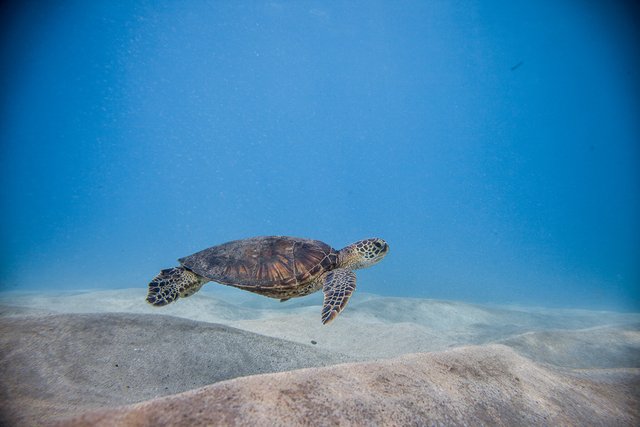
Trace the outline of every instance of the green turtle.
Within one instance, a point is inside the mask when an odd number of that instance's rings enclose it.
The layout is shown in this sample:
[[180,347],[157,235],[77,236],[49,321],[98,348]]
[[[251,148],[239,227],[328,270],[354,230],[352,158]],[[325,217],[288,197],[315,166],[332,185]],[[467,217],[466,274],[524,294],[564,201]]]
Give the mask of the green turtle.
[[330,322],[343,310],[356,286],[356,276],[353,270],[369,267],[381,261],[389,251],[389,246],[384,240],[377,238],[361,240],[338,251],[322,241],[283,236],[265,236],[233,241],[209,248],[178,260],[180,266],[163,270],[148,284],[147,302],[155,306],[163,306],[178,299],[194,295],[206,282],[213,281],[284,301],[291,298],[304,296],[323,289],[324,299],[321,319],[323,324]]

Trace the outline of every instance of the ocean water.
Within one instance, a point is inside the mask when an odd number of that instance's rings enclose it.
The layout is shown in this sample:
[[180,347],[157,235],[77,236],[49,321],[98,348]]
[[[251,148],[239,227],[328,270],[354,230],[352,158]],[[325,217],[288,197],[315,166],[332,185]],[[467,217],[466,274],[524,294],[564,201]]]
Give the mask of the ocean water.
[[64,1],[47,3],[19,2],[3,6],[0,132],[2,193],[0,291],[144,288],[158,270],[176,265],[176,259],[224,241],[259,235],[291,235],[323,240],[338,249],[363,237],[383,237],[392,249],[384,262],[358,273],[358,291],[378,294],[489,303],[636,311],[640,309],[640,90],[637,13],[630,2],[564,1],[295,2],[291,1],[224,2],[220,1]]

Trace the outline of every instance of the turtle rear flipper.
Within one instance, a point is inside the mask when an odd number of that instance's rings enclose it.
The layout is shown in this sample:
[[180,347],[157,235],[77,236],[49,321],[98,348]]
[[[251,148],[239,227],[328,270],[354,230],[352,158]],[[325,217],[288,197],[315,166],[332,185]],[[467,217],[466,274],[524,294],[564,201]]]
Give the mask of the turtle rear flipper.
[[163,306],[172,302],[181,297],[184,298],[192,295],[199,290],[208,280],[190,271],[183,267],[174,267],[176,268],[164,269],[149,283],[147,298],[147,302],[155,306]]

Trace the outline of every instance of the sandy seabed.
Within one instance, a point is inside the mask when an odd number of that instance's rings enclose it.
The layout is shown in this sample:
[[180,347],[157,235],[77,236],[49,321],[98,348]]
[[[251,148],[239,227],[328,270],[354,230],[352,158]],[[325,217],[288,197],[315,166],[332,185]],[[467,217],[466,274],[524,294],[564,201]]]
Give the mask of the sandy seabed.
[[325,327],[320,321],[321,294],[280,302],[233,289],[210,285],[198,294],[160,309],[144,303],[146,289],[51,293],[0,293],[0,425],[17,426],[48,425],[90,426],[311,425],[640,425],[640,314],[480,305],[449,301],[389,297],[357,292],[341,316]]

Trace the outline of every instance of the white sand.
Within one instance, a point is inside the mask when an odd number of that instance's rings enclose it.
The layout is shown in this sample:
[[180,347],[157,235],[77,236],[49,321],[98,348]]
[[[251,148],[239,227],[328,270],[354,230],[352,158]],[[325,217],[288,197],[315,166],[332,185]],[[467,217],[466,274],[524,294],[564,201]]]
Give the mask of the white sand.
[[[633,425],[640,417],[637,411],[640,374],[640,314],[477,305],[458,302],[386,297],[357,292],[345,310],[331,325],[320,324],[321,293],[283,303],[230,288],[211,286],[196,295],[158,309],[145,303],[145,289],[55,293],[0,293],[0,376],[0,425],[41,425],[103,407],[111,409],[79,419],[79,425],[110,424],[173,425],[188,411],[188,425],[215,423],[218,415],[205,411],[214,403],[235,423],[252,422],[252,416],[229,401],[225,393],[241,393],[243,406],[285,423],[306,420],[298,413],[299,405],[306,406],[307,416],[322,416],[328,426],[342,419],[343,411],[352,411],[354,418],[372,416],[384,424],[397,416],[410,422],[475,424],[548,423],[576,420]],[[358,376],[337,366],[332,370],[317,368],[347,361],[362,362],[352,368]],[[186,400],[177,393],[215,383],[222,385],[194,394]],[[417,352],[413,359],[366,362]],[[355,393],[373,397],[355,402],[338,399]],[[459,353],[430,353],[468,345],[481,345],[464,349]],[[147,400],[142,406],[113,410],[115,406]],[[295,397],[296,406],[282,409],[278,402]],[[254,374],[290,371],[291,375],[276,374],[263,380]],[[388,370],[388,376],[382,379],[374,374],[380,369]],[[299,376],[295,368],[316,367]],[[114,414],[126,414],[126,421],[111,419]],[[589,402],[599,402],[595,412],[585,406]],[[525,418],[511,408],[516,401]],[[326,376],[348,372],[342,379]],[[320,396],[315,388],[324,383]],[[415,368],[417,377],[407,376]],[[326,403],[317,408],[319,398]]]
[[183,393],[124,407],[87,413],[57,425],[82,427],[109,426],[198,426],[309,425],[320,426],[349,425],[445,425],[449,426],[588,425],[635,426],[640,419],[638,405],[640,370],[626,369],[622,378],[594,378],[584,372],[570,373],[548,366],[537,364],[503,345],[463,347],[445,352],[407,355],[392,359],[245,377],[219,383]]
[[[436,351],[462,345],[501,342],[528,332],[547,331],[572,331],[602,327],[614,327],[628,332],[633,346],[639,346],[634,340],[639,330],[640,314],[596,311],[487,306],[458,302],[408,298],[384,297],[360,292],[355,294],[343,313],[331,325],[322,325],[320,321],[322,294],[318,293],[307,297],[282,302],[238,290],[221,286],[210,286],[194,296],[160,308],[153,307],[145,302],[145,288],[67,293],[0,294],[0,305],[5,305],[5,314],[11,314],[6,306],[11,306],[15,316],[17,306],[27,311],[59,313],[94,313],[117,312],[168,315],[212,323],[218,323],[269,336],[305,344],[314,341],[317,348],[349,355],[359,360],[391,357],[408,353]],[[566,360],[568,364],[579,366],[581,362]],[[607,344],[599,337],[597,341],[606,349]],[[522,349],[522,345],[514,345],[514,349]]]

